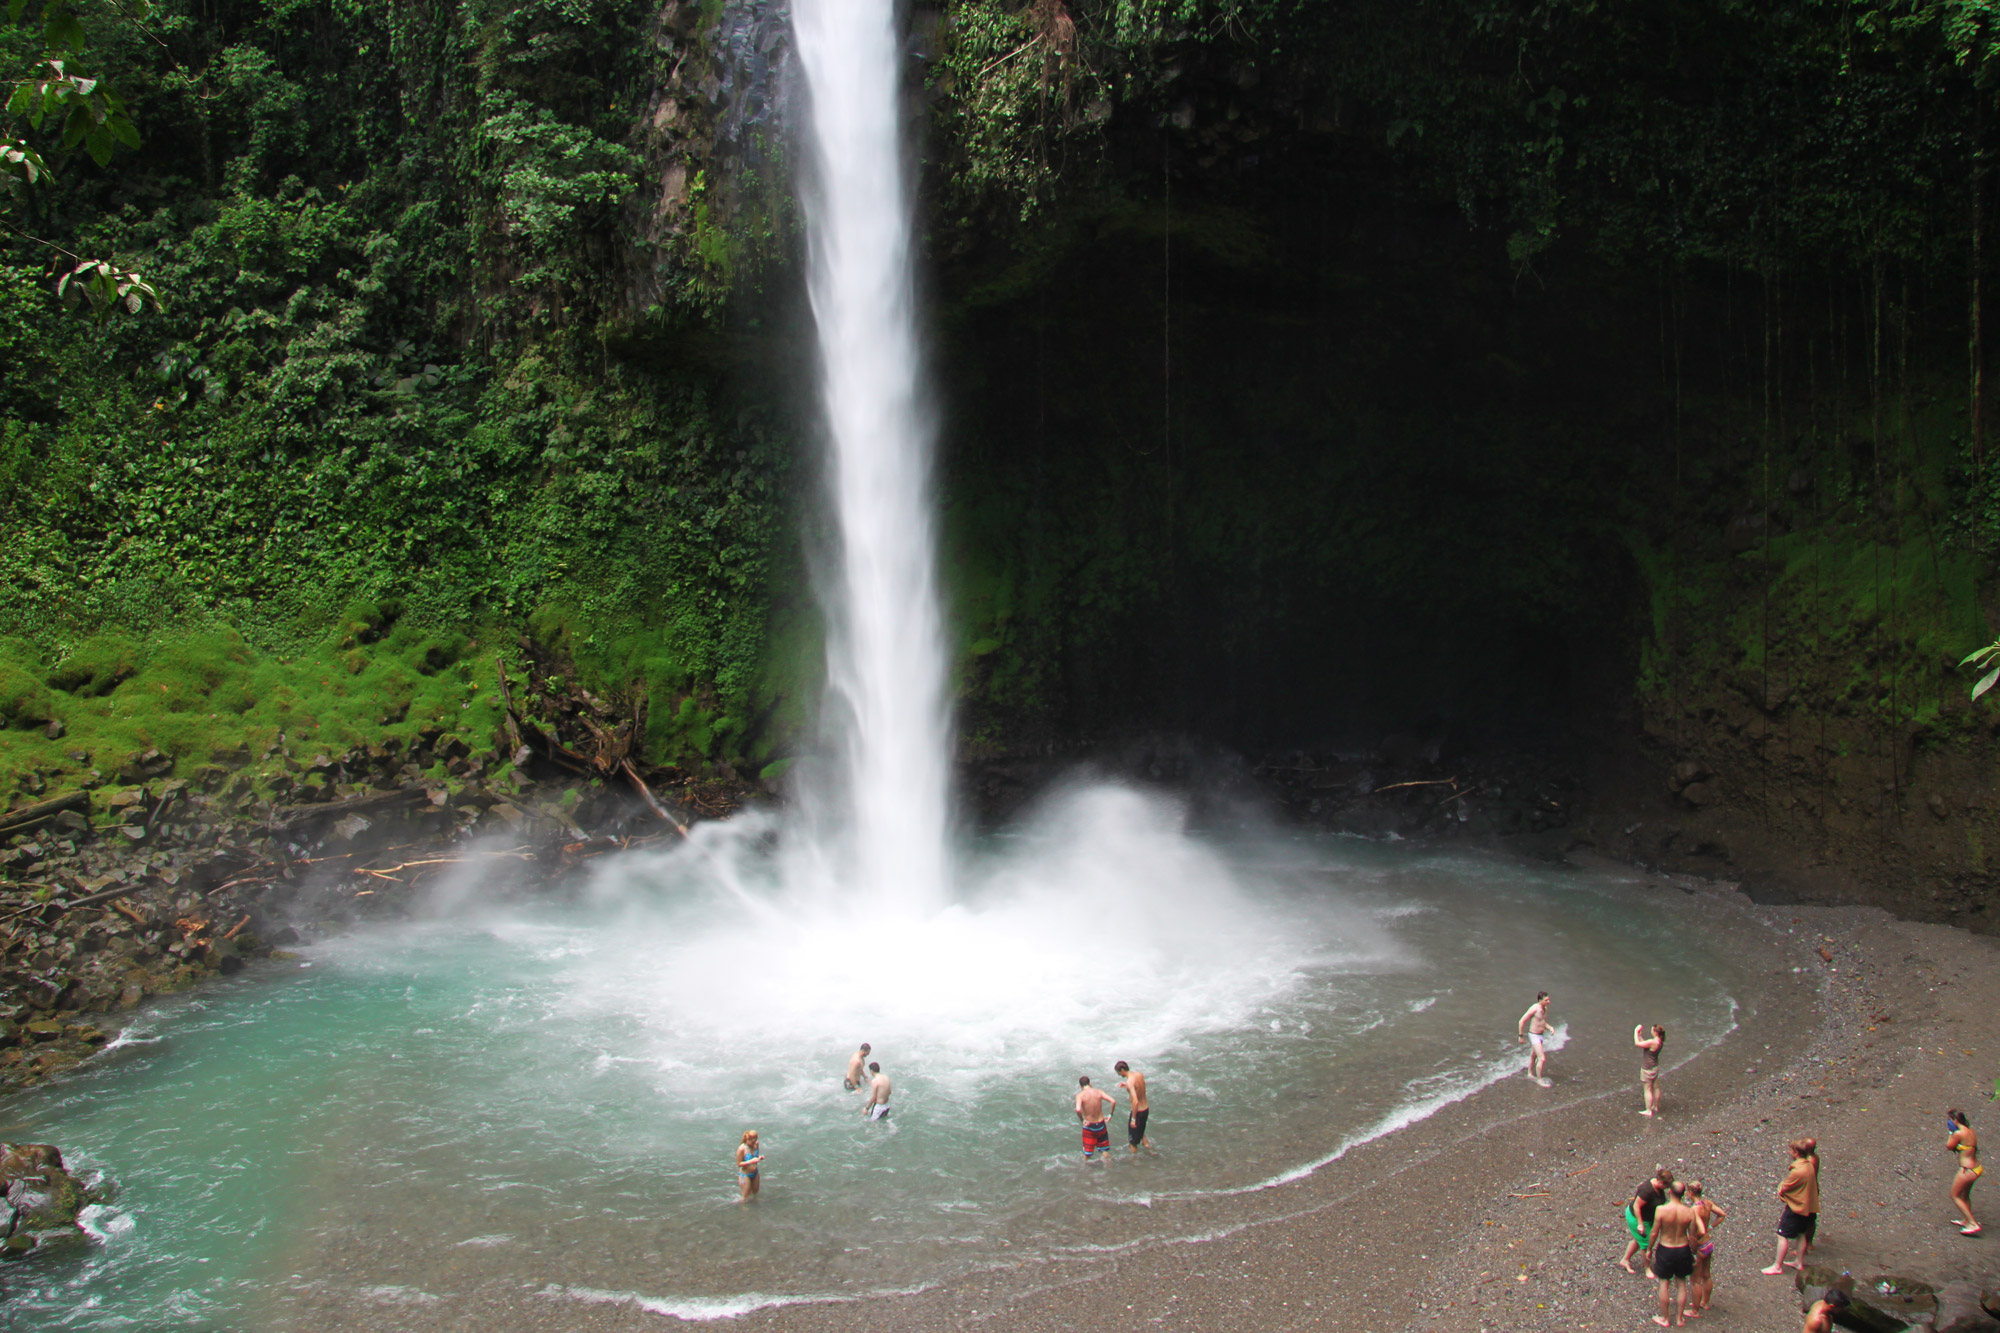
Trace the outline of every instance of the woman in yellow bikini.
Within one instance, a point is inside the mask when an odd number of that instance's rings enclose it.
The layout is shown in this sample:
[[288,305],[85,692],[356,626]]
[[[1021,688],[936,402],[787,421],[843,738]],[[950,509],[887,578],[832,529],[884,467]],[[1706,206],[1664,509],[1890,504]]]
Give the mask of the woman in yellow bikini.
[[1977,1236],[1983,1230],[1974,1217],[1969,1202],[1971,1190],[1983,1171],[1977,1160],[1977,1136],[1963,1111],[1952,1109],[1947,1112],[1952,1131],[1945,1147],[1959,1155],[1959,1166],[1951,1188],[1952,1201],[1964,1218],[1959,1234],[1966,1236]]

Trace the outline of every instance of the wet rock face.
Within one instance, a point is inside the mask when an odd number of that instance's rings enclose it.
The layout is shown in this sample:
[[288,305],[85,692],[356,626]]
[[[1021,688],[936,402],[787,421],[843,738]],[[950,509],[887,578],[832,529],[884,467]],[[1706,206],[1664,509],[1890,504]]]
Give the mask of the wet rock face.
[[79,1219],[84,1208],[97,1200],[97,1192],[67,1169],[59,1149],[50,1144],[0,1144],[0,1193],[11,1211],[11,1220],[0,1248],[0,1257],[16,1258],[34,1249],[52,1236],[80,1232]]

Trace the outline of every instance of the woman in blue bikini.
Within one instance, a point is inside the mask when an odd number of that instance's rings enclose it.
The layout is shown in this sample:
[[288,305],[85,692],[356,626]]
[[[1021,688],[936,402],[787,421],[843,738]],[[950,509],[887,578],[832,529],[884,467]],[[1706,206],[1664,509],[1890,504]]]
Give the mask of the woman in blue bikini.
[[763,1158],[759,1145],[758,1131],[750,1129],[744,1131],[741,1142],[734,1155],[739,1181],[739,1203],[746,1203],[758,1193],[760,1169]]

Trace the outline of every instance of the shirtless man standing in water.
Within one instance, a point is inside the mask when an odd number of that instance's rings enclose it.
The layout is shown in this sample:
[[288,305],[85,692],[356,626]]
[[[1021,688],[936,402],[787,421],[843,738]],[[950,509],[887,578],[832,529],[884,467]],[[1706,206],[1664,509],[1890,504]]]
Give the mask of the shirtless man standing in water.
[[867,1100],[862,1109],[863,1116],[872,1121],[885,1119],[889,1113],[889,1105],[892,1088],[889,1078],[882,1071],[879,1062],[870,1062],[867,1067],[872,1077],[870,1081]]
[[1670,1326],[1669,1312],[1673,1309],[1672,1284],[1677,1280],[1683,1283],[1683,1302],[1673,1323],[1683,1323],[1693,1310],[1694,1248],[1706,1237],[1706,1228],[1697,1211],[1685,1202],[1685,1185],[1677,1182],[1670,1186],[1668,1199],[1656,1210],[1649,1239],[1650,1269],[1659,1281],[1660,1312],[1652,1321],[1663,1327]]
[[1537,1001],[1523,1015],[1517,1026],[1517,1045],[1524,1041],[1533,1045],[1528,1067],[1530,1075],[1540,1086],[1551,1087],[1553,1082],[1546,1077],[1546,1061],[1545,1040],[1549,1030],[1548,1016],[1552,1000],[1546,991],[1538,992]]
[[863,1085],[865,1065],[871,1050],[871,1044],[864,1042],[850,1059],[843,1081],[845,1090],[849,1092],[859,1091]]
[[1151,1147],[1146,1135],[1149,1106],[1146,1077],[1143,1073],[1132,1070],[1126,1061],[1120,1060],[1113,1067],[1121,1077],[1120,1087],[1128,1092],[1130,1111],[1128,1122],[1129,1150],[1135,1155],[1142,1146]]
[[1088,1163],[1101,1151],[1109,1158],[1109,1136],[1108,1119],[1116,1105],[1116,1099],[1091,1085],[1088,1075],[1079,1077],[1079,1091],[1074,1102],[1075,1113],[1082,1122],[1082,1140],[1084,1159]]

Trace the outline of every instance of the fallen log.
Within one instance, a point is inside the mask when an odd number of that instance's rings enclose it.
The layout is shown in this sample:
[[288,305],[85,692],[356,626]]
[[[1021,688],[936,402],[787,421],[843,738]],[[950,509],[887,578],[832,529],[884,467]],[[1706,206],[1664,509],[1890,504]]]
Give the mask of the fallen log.
[[88,792],[79,790],[53,799],[26,806],[0,815],[0,837],[27,831],[65,811],[75,811],[87,818],[90,812],[90,797]]
[[672,815],[659,801],[628,758],[620,760],[619,768],[649,808],[657,817],[671,825],[684,839],[689,835],[687,826]]
[[427,788],[421,785],[412,785],[389,792],[371,794],[327,803],[301,804],[273,808],[270,817],[270,826],[273,831],[282,833],[322,818],[336,818],[346,815],[416,803],[427,798]]

